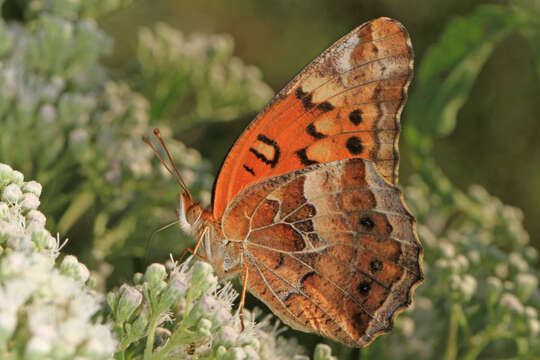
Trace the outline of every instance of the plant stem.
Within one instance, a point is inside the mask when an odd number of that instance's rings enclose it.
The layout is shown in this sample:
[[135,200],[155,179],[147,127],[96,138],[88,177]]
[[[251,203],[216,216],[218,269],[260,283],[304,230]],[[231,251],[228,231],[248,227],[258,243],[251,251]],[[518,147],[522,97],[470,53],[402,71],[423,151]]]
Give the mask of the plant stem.
[[457,356],[457,339],[458,323],[459,319],[458,319],[460,311],[458,304],[453,303],[451,306],[451,310],[449,328],[448,341],[445,356],[445,360],[455,360]]
[[[493,340],[497,337],[502,338],[497,332],[497,328],[498,324],[492,324],[487,327],[484,331],[474,336],[471,341],[472,345],[468,352],[467,352],[463,358],[465,360],[472,360],[476,359],[483,349],[487,346],[489,342]],[[510,337],[513,338],[513,336]]]
[[146,343],[143,360],[149,360],[152,358],[152,354],[154,342],[155,332],[157,324],[159,313],[156,315],[157,314],[152,314],[152,318],[150,322],[149,331]]

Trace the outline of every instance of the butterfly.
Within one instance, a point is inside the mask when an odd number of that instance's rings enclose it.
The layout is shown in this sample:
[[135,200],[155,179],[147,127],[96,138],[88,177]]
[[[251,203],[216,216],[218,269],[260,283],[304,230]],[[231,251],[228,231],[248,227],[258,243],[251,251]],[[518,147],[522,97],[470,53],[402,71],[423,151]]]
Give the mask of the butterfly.
[[214,185],[212,205],[204,210],[193,198],[173,164],[174,174],[184,190],[179,199],[179,220],[198,234],[198,240],[192,252],[211,264],[224,279],[239,276],[243,284],[240,306],[242,312],[246,290],[262,301],[285,323],[298,330],[316,333],[354,347],[363,347],[378,335],[391,330],[396,314],[410,304],[414,288],[424,279],[421,264],[422,248],[416,233],[416,224],[397,185],[398,177],[400,118],[413,72],[413,50],[407,30],[398,22],[388,18],[379,18],[360,25],[335,43],[298,74],[256,117],[234,144],[223,162]]

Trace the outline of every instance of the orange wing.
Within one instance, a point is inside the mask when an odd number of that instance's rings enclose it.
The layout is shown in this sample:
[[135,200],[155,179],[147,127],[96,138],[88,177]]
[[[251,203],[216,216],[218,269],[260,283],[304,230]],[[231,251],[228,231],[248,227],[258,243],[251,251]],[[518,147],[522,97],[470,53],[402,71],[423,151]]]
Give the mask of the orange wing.
[[213,202],[213,218],[220,219],[228,203],[244,188],[261,180],[304,168],[309,165],[356,157],[373,161],[379,174],[391,184],[396,184],[399,156],[397,148],[400,127],[399,118],[406,99],[407,89],[412,76],[413,54],[408,33],[400,23],[388,18],[379,18],[363,24],[339,40],[311,63],[280,92],[253,121],[234,145],[225,160],[218,175],[214,189]]
[[296,329],[317,333],[355,347],[364,346],[378,335],[391,329],[396,314],[410,304],[413,290],[422,280],[421,258],[422,248],[415,232],[415,221],[404,203],[399,189],[385,181],[378,173],[373,162],[360,159],[346,159],[312,166],[257,183],[241,191],[228,206],[223,216],[222,229],[230,253],[242,258],[248,272],[248,289],[286,323]]

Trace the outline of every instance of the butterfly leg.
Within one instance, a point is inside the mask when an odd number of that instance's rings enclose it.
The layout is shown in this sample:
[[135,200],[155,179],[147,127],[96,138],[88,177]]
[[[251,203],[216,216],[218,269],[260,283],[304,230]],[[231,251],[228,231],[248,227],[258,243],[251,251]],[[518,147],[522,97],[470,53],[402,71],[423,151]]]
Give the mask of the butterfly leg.
[[198,248],[199,248],[203,238],[208,230],[208,227],[205,227],[200,236],[194,248],[187,247],[180,256],[178,261],[181,262],[181,261],[188,252],[192,254],[198,258],[204,261],[208,262],[208,259],[204,256],[197,254]]
[[241,325],[241,331],[243,332],[245,329],[243,318],[243,313],[244,307],[247,288],[248,278],[248,269],[247,264],[244,263],[243,265],[239,265],[232,268],[227,271],[226,272],[227,277],[238,273],[243,272],[242,288],[239,307],[239,313]]
[[245,301],[246,292],[247,288],[248,276],[248,269],[247,264],[244,263],[243,268],[243,273],[244,271],[243,278],[243,282],[241,295],[239,312],[241,324],[241,331],[243,332],[245,328],[243,320],[243,313]]

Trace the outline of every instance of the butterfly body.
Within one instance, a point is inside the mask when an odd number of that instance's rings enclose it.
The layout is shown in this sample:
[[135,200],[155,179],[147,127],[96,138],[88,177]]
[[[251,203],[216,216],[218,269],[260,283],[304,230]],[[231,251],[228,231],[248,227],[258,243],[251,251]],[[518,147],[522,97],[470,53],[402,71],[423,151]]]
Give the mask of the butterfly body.
[[291,327],[308,332],[314,332],[355,347],[364,346],[378,335],[391,329],[395,315],[410,304],[413,290],[423,279],[421,264],[422,248],[416,235],[415,220],[407,208],[397,184],[399,155],[397,146],[400,128],[399,120],[412,74],[412,49],[406,29],[393,19],[380,18],[363,24],[339,40],[310,64],[280,92],[242,134],[226,157],[215,183],[212,206],[204,210],[185,193],[181,196],[179,216],[198,233],[202,257],[212,264],[221,277],[241,276],[246,288]]

